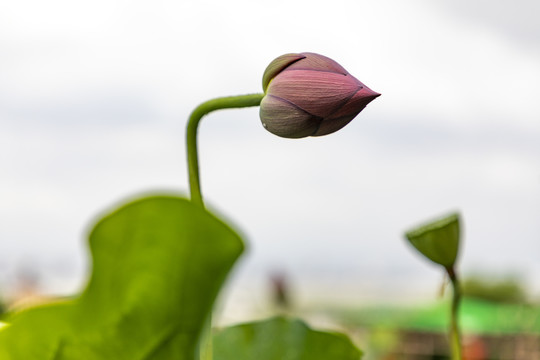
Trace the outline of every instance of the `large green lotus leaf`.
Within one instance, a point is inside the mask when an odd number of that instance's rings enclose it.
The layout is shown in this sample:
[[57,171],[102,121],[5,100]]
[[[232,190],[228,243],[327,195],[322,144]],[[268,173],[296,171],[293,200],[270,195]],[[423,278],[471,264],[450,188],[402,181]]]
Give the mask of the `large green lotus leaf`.
[[313,330],[300,320],[277,317],[263,321],[233,326],[220,331],[214,335],[214,360],[359,360],[362,354],[345,334],[324,332]]
[[243,249],[242,239],[225,224],[203,209],[184,199],[172,196],[151,196],[134,201],[107,215],[99,221],[90,233],[89,244],[93,259],[93,272],[87,288],[78,298],[13,314],[6,320],[11,324],[0,331],[0,360],[91,360],[194,359],[201,330],[211,310],[213,302],[226,276]]
[[432,261],[448,268],[452,267],[455,263],[459,248],[460,238],[460,232],[459,215],[455,213],[431,222],[409,231],[405,234],[410,243],[422,254]]

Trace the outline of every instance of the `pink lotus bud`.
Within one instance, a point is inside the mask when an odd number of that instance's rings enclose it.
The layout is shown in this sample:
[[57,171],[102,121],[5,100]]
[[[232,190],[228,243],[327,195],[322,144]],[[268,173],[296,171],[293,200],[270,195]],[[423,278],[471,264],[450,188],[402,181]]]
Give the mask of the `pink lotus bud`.
[[367,87],[351,75],[336,62],[324,56],[313,53],[284,54],[271,62],[263,74],[263,87],[265,94],[260,105],[260,117],[264,127],[275,135],[288,138],[300,138],[308,136],[320,136],[332,133],[347,125],[367,104],[380,95]]

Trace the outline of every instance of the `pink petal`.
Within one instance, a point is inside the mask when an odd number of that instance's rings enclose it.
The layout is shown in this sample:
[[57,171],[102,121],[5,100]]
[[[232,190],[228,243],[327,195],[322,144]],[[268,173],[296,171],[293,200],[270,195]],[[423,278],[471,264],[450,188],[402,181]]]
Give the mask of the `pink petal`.
[[380,95],[380,94],[373,91],[364,85],[363,88],[358,91],[345,103],[342,106],[329,116],[329,118],[338,118],[351,115],[355,116],[363,109],[373,100]]
[[308,113],[285,100],[271,95],[267,95],[262,100],[260,106],[260,117],[264,127],[273,134],[287,138],[300,138],[312,135],[317,131],[322,120]]
[[328,72],[304,70],[292,70],[281,72],[270,84],[268,88],[267,93],[287,100],[309,113],[322,118],[326,117],[340,108],[357,92],[361,85],[354,77],[348,75],[344,75]]
[[320,54],[305,52],[300,54],[301,55],[305,56],[305,58],[290,65],[287,70],[291,69],[300,70],[312,70],[321,71],[332,72],[344,75],[349,74],[343,67],[333,60]]

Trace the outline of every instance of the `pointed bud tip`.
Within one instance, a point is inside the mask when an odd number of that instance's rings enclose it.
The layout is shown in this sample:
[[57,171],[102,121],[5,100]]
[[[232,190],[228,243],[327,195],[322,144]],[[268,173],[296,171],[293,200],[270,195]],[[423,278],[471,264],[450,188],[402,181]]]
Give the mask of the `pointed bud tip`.
[[381,96],[381,94],[372,90],[366,86],[364,85],[363,91],[365,94],[365,96],[370,97],[374,99],[380,96]]
[[366,87],[365,87],[361,90],[362,94],[362,97],[370,102],[377,98],[378,97],[382,95]]
[[372,93],[374,94],[369,94],[364,96],[364,98],[370,102],[377,98],[378,97],[382,95],[378,93]]

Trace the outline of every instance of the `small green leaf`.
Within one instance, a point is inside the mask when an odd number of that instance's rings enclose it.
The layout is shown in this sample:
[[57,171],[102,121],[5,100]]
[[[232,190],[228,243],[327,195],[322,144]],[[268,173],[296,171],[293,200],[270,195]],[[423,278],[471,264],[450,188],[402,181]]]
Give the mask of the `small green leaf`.
[[93,273],[86,290],[76,299],[24,311],[7,319],[10,325],[0,330],[0,360],[94,360],[112,359],[119,360],[168,359],[193,360],[202,327],[211,310],[213,302],[226,276],[243,249],[243,242],[228,226],[200,207],[185,199],[171,196],[154,196],[140,199],[123,206],[101,219],[91,232],[89,241],[93,259]]
[[410,242],[416,249],[430,260],[447,268],[451,268],[455,263],[459,248],[460,238],[460,232],[459,215],[455,213],[419,227],[405,233],[405,235]]
[[299,320],[277,317],[268,320],[229,327],[217,333],[214,337],[214,360],[359,360],[362,354],[344,334],[323,332],[310,329],[306,324]]

